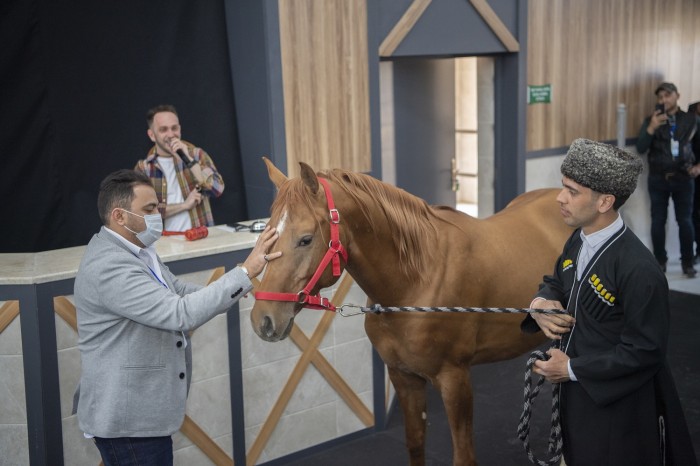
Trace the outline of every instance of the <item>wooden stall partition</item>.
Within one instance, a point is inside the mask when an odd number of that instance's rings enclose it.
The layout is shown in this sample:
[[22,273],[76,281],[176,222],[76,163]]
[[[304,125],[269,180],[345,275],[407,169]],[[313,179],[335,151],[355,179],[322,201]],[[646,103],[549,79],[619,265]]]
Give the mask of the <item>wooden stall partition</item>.
[[288,176],[293,178],[299,174],[299,161],[304,161],[315,169],[342,168],[366,173],[371,170],[367,20],[366,1],[328,0],[279,0],[279,10]]
[[[290,337],[302,354],[264,422],[247,454],[247,465],[257,464],[259,459],[283,416],[286,408],[298,387],[306,371],[312,365],[318,370],[339,396],[366,427],[374,426],[374,415],[335,368],[324,356],[319,350],[319,346],[332,325],[336,313],[324,312],[321,319],[309,338],[295,322],[290,333]],[[336,306],[343,302],[354,281],[346,271],[331,300]]]
[[681,109],[685,110],[689,104],[700,99],[700,3],[695,0],[529,0],[527,85],[551,84],[551,103],[529,104],[527,112],[527,151],[535,151],[568,146],[574,138],[584,137],[596,140],[616,140],[616,122],[617,104],[625,103],[627,111],[626,134],[628,138],[636,137],[643,118],[652,111],[655,101],[653,92],[661,81],[673,81],[679,88]]

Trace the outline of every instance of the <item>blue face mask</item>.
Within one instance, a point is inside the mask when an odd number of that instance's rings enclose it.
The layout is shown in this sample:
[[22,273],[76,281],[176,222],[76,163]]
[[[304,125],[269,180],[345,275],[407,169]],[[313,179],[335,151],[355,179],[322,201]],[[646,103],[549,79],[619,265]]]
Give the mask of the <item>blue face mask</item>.
[[142,218],[145,220],[146,228],[145,230],[137,233],[124,225],[126,229],[136,235],[137,238],[147,247],[148,247],[154,243],[162,236],[163,227],[162,216],[158,213],[145,215],[145,216],[134,213],[122,208],[122,210],[128,213]]

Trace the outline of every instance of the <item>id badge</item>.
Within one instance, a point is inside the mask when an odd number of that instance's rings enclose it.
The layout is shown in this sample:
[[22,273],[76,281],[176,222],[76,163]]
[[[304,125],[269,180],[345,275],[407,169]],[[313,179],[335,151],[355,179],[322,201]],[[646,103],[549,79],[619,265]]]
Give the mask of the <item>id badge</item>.
[[674,139],[671,139],[671,151],[673,158],[678,157],[679,153],[679,141]]

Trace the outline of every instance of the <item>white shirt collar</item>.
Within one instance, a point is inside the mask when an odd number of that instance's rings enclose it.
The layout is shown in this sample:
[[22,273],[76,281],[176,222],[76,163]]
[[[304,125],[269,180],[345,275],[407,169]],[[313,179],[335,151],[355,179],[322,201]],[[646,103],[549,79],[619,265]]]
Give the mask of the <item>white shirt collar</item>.
[[159,281],[166,286],[158,260],[157,254],[154,245],[145,248],[141,248],[133,243],[132,243],[119,234],[105,226],[105,230],[120,240],[135,256],[143,261],[156,276]]
[[580,235],[583,241],[591,248],[596,249],[610,238],[625,225],[621,217],[618,212],[616,220],[606,227],[586,236],[581,229]]
[[129,241],[121,235],[105,226],[105,230],[107,231],[123,243],[132,253],[138,257],[142,255],[142,250],[144,254],[145,254],[151,257],[155,261],[156,252],[155,251],[155,247],[152,245],[146,248],[142,248],[133,243]]

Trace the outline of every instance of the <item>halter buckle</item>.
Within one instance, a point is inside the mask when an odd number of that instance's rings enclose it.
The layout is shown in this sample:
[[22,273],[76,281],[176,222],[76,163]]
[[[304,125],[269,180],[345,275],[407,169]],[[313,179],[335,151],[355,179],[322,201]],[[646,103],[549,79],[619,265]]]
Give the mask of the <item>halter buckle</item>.
[[331,302],[330,299],[325,297],[319,296],[319,305],[325,309],[325,310],[329,310],[333,307]]
[[339,211],[335,208],[329,210],[330,218],[330,222],[335,224],[339,224],[340,222],[340,216]]

